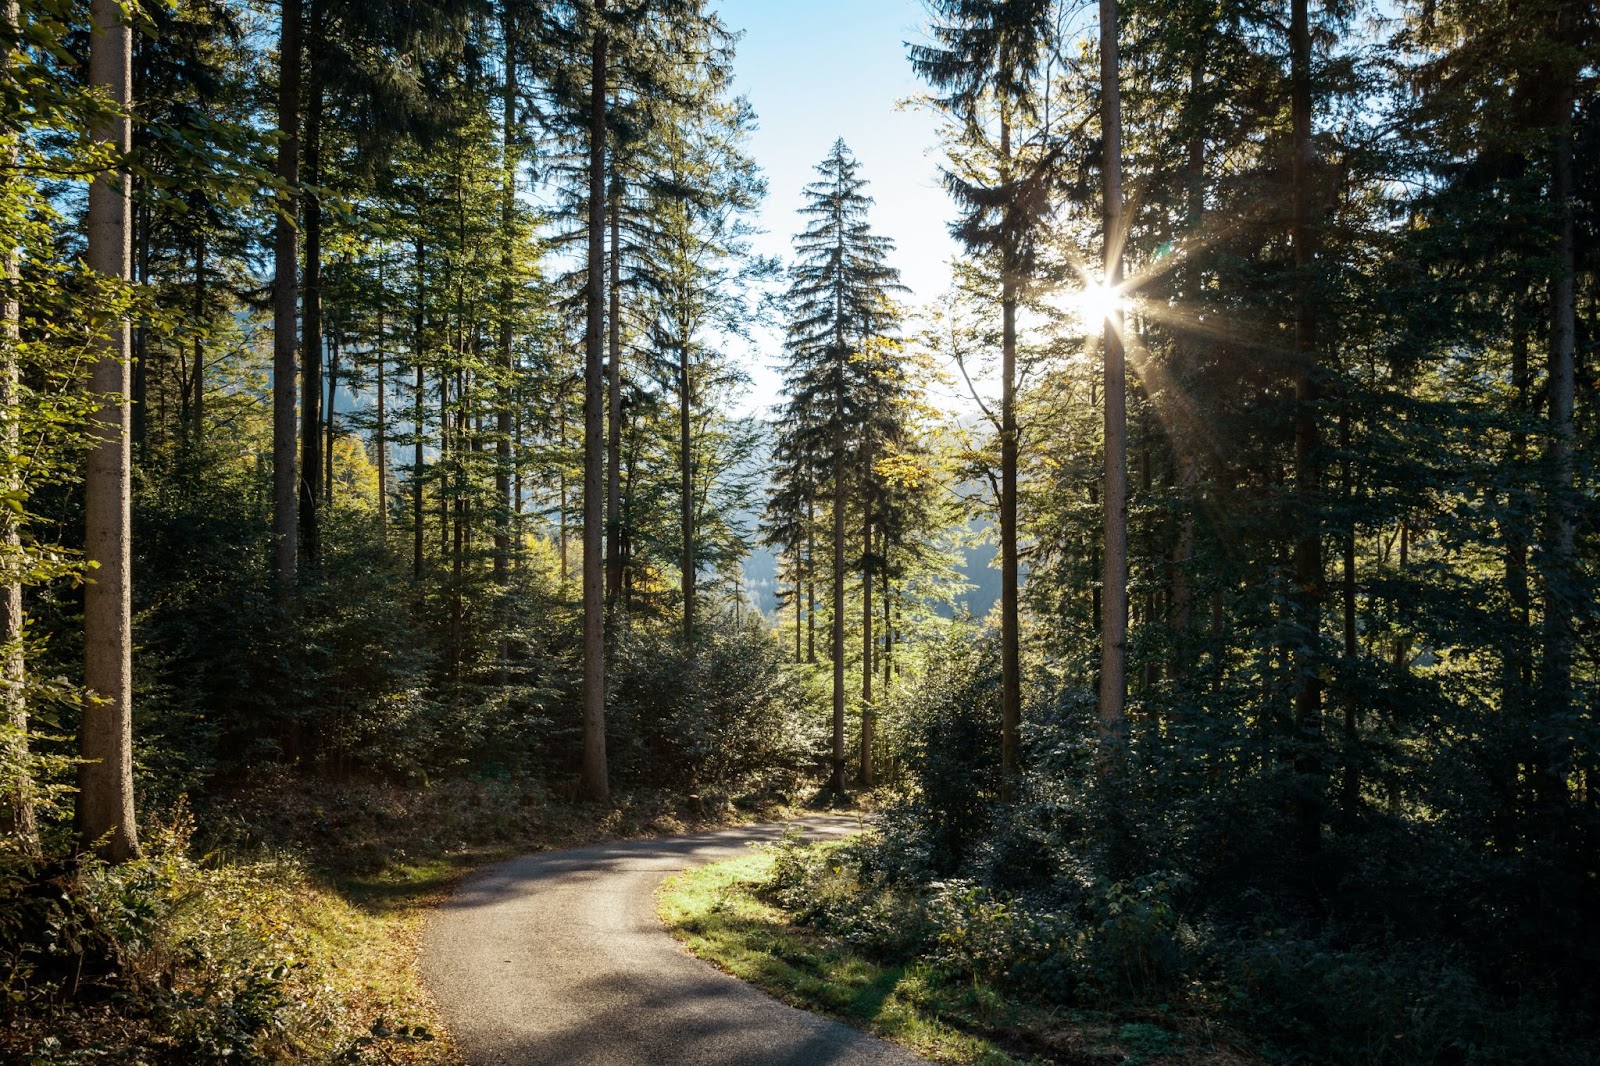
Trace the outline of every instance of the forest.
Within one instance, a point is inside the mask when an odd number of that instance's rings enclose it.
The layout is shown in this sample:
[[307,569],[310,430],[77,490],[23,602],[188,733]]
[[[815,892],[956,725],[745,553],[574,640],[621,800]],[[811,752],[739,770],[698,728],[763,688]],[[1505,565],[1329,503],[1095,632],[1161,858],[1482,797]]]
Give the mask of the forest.
[[[772,203],[745,76],[732,0],[0,0],[0,1063],[487,1063],[419,978],[418,939],[463,877],[526,852],[852,811],[858,834],[771,847],[739,897],[804,951],[847,952],[959,1039],[901,1038],[862,990],[774,993],[945,1062],[1579,1064],[1600,1061],[1600,14],[1594,0],[857,0],[906,7],[897,54],[937,135],[926,164],[948,199],[949,286],[913,292],[882,212],[898,195],[842,137],[816,151],[797,202]],[[992,551],[1000,595],[991,611],[965,609],[971,560]],[[822,43],[853,34],[848,7],[818,6]],[[745,970],[690,938],[690,949],[771,990],[772,967]]]

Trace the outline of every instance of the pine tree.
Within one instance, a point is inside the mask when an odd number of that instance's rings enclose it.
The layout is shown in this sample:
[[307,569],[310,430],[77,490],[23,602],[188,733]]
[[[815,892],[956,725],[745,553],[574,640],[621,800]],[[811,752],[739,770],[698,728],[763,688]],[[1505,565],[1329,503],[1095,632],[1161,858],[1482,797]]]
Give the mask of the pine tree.
[[831,518],[833,741],[830,787],[838,796],[845,793],[845,594],[848,559],[847,521],[853,498],[866,484],[863,428],[876,412],[880,382],[871,352],[898,328],[893,296],[899,290],[898,273],[885,262],[894,245],[871,231],[867,216],[871,203],[857,162],[841,139],[817,168],[821,179],[806,186],[805,229],[794,238],[795,256],[787,298],[789,310],[786,381],[789,446],[828,501]]

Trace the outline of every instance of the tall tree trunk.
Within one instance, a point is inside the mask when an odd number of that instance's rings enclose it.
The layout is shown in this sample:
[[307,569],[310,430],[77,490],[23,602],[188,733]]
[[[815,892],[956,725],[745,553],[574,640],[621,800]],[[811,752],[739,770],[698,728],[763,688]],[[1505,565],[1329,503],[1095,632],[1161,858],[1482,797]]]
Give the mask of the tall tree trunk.
[[[872,500],[870,490],[862,493],[863,522],[862,613],[862,715],[860,745],[859,774],[860,784],[869,788],[875,784],[872,751],[874,740],[875,712],[873,699],[874,657],[874,634],[873,579],[874,573]],[[863,470],[869,478],[873,460],[869,451],[863,462]]]
[[419,237],[414,246],[417,300],[414,322],[414,423],[412,493],[413,527],[413,578],[419,582],[423,575],[425,559],[424,449],[426,384],[424,367],[426,355],[425,306],[425,247]]
[[[132,431],[135,453],[141,465],[148,461],[149,397],[148,346],[149,332],[147,323],[143,320],[134,328],[133,407]],[[150,210],[145,204],[135,202],[135,236],[136,280],[141,286],[149,284],[151,273]],[[136,38],[136,52],[143,47]],[[136,146],[140,139],[136,133]],[[135,190],[139,186],[135,178]]]
[[563,584],[570,578],[568,524],[569,498],[567,469],[568,422],[567,387],[563,378],[558,415],[558,435],[561,459],[558,468],[559,493],[558,526],[560,568]]
[[[1520,772],[1527,770],[1527,781],[1537,780],[1538,754],[1530,750],[1528,714],[1533,683],[1532,654],[1532,603],[1526,518],[1530,511],[1526,494],[1522,487],[1528,463],[1528,438],[1523,421],[1532,417],[1528,333],[1520,318],[1520,306],[1512,340],[1512,384],[1516,391],[1516,426],[1511,435],[1511,465],[1514,485],[1508,497],[1509,517],[1501,524],[1505,548],[1504,577],[1510,608],[1510,633],[1502,667],[1502,710],[1517,726],[1517,752],[1504,774],[1506,796],[1515,797],[1526,789]],[[1510,816],[1522,813],[1509,801],[1510,808],[1498,831],[1502,850],[1514,847],[1517,836]]]
[[204,350],[202,336],[206,292],[205,275],[206,254],[204,237],[202,233],[197,238],[195,252],[194,306],[195,334],[192,347],[193,367],[190,443],[197,453],[205,447],[205,412],[204,397],[205,391]]
[[[1349,526],[1341,536],[1342,561],[1341,596],[1344,671],[1353,678],[1359,665],[1358,619],[1357,548],[1355,520],[1355,492],[1351,418],[1346,410],[1340,416],[1340,440],[1343,453],[1341,477],[1345,509]],[[1359,806],[1360,790],[1359,739],[1360,713],[1359,703],[1353,686],[1348,686],[1343,702],[1346,755],[1342,787],[1344,811],[1353,815]]]
[[273,408],[274,514],[274,569],[281,600],[287,601],[296,582],[299,491],[296,446],[298,296],[298,260],[301,46],[301,0],[283,0],[279,50],[278,143],[277,176],[279,184],[275,230]]
[[[1002,364],[1000,509],[1002,708],[1002,770],[1004,794],[1011,797],[1011,783],[1020,772],[1021,689],[1018,518],[1017,505],[1018,429],[1016,416],[1018,265],[1018,249],[1009,246],[1002,251]],[[1002,177],[1007,183],[1013,179],[1009,117],[1002,116],[1000,129]]]
[[[125,861],[139,855],[132,775],[131,494],[130,375],[131,325],[125,317],[101,323],[100,355],[92,370],[91,391],[106,404],[93,415],[94,444],[89,453],[84,488],[86,520],[85,558],[94,568],[85,591],[84,626],[86,700],[80,735],[80,758],[75,824],[82,848],[95,848],[111,862]],[[116,0],[91,0],[89,85],[104,92],[117,113],[93,120],[92,139],[124,155],[131,149],[132,33]],[[87,265],[119,287],[130,279],[131,237],[130,187],[125,159],[119,158],[116,173],[97,175],[89,189]]]
[[[385,350],[386,331],[385,304],[380,296],[376,325],[376,409],[375,442],[378,488],[378,523],[380,544],[387,551],[389,492],[389,451],[387,435],[386,402],[386,370],[387,358]],[[383,266],[380,259],[378,278],[379,293],[383,294]]]
[[683,638],[686,645],[692,644],[695,634],[695,602],[697,594],[696,584],[698,563],[695,547],[695,509],[693,473],[693,447],[691,417],[693,400],[690,358],[691,347],[686,335],[679,334],[679,421],[681,536],[683,541],[681,571],[683,606]]
[[1303,850],[1315,850],[1319,843],[1323,793],[1321,656],[1319,650],[1324,579],[1321,519],[1321,444],[1317,406],[1320,398],[1315,347],[1315,320],[1311,274],[1314,261],[1310,185],[1316,160],[1312,132],[1312,42],[1307,0],[1291,0],[1291,114],[1293,138],[1291,240],[1296,271],[1293,332],[1295,367],[1295,503],[1302,529],[1294,548],[1298,641],[1290,656],[1295,675],[1294,720],[1294,769],[1299,779],[1292,810],[1297,845]]
[[[1102,759],[1121,754],[1125,742],[1126,646],[1128,618],[1126,419],[1126,375],[1122,311],[1118,308],[1109,313],[1104,324],[1104,537],[1101,669],[1099,683],[1099,728]],[[1120,98],[1119,16],[1117,0],[1100,0],[1101,99],[1103,139],[1102,180],[1105,284],[1116,292],[1123,281],[1122,124]]]
[[611,176],[609,199],[610,256],[609,313],[607,317],[608,346],[607,377],[608,398],[606,492],[606,598],[608,605],[614,604],[620,591],[623,575],[621,491],[621,459],[623,426],[620,299],[621,253],[620,236],[621,176],[614,171]]
[[[1546,722],[1563,722],[1572,710],[1574,642],[1572,617],[1580,579],[1575,557],[1574,494],[1576,483],[1573,449],[1576,366],[1576,292],[1577,252],[1574,217],[1573,130],[1574,87],[1570,81],[1562,86],[1553,126],[1552,177],[1549,198],[1554,227],[1554,262],[1549,287],[1550,338],[1547,368],[1548,425],[1549,435],[1541,573],[1543,588],[1543,657],[1539,685],[1539,707]],[[1560,802],[1565,796],[1566,756],[1560,729],[1540,729],[1546,736],[1537,755],[1537,799],[1544,804]]]
[[847,510],[845,427],[843,419],[844,397],[836,397],[837,408],[834,416],[832,565],[833,592],[831,619],[832,690],[832,750],[830,788],[837,798],[845,795],[845,609],[846,515]]
[[793,557],[794,573],[793,592],[795,612],[795,643],[794,662],[798,665],[804,661],[803,646],[803,592],[802,581],[803,577],[801,553],[797,538]]
[[805,572],[807,589],[807,663],[817,664],[816,647],[816,564],[815,503],[814,496],[807,495],[807,544],[806,555],[807,563]]
[[[30,855],[38,850],[32,767],[28,738],[28,707],[26,697],[26,662],[23,645],[25,615],[21,577],[22,558],[21,519],[10,507],[0,507],[0,650],[0,726],[4,731],[0,757],[13,785],[0,796],[0,835],[16,842]],[[15,457],[20,444],[19,410],[20,276],[20,251],[11,235],[0,235],[0,283],[6,286],[0,306],[0,452]],[[7,185],[15,180],[20,151],[20,129],[1,129]],[[7,41],[17,39],[20,11],[18,0],[8,0],[0,7],[1,31]],[[3,490],[9,494],[22,492],[24,478],[8,462]],[[3,58],[8,67],[15,61],[16,51],[8,51]]]
[[579,790],[589,801],[604,802],[609,799],[605,726],[605,590],[603,569],[605,466],[605,379],[603,363],[606,301],[605,250],[606,223],[607,51],[606,2],[597,3],[591,59],[588,170],[587,297],[585,345],[583,583],[583,759]]
[[[512,412],[516,373],[514,350],[514,311],[515,297],[513,241],[515,237],[517,156],[515,146],[517,89],[515,43],[515,9],[513,3],[500,4],[503,57],[502,107],[501,272],[499,320],[499,361],[503,379],[499,387],[496,418],[495,517],[493,580],[502,589],[509,587],[513,512],[510,499],[512,475]],[[502,639],[499,658],[504,663],[509,649]]]
[[322,491],[323,506],[331,514],[335,493],[334,479],[335,463],[335,447],[338,435],[337,393],[339,382],[340,360],[340,341],[336,331],[327,337],[328,363],[328,378],[326,394],[324,463]]
[[306,112],[304,150],[308,190],[302,206],[305,241],[301,348],[302,357],[300,529],[305,566],[314,567],[320,562],[320,512],[322,501],[323,458],[322,454],[323,332],[321,301],[322,232],[321,191],[321,137],[324,97],[320,65],[323,0],[310,0],[310,63],[309,96]]

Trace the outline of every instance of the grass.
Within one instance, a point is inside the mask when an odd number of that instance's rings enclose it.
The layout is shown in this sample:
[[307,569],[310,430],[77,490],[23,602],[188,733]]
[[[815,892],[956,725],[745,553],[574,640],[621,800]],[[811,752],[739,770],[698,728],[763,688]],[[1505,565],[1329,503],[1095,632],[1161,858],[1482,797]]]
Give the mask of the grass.
[[[795,1006],[835,1018],[941,1062],[994,1066],[1034,1061],[1005,1048],[996,1034],[986,1034],[949,1022],[964,997],[960,991],[939,987],[921,965],[884,965],[864,957],[845,944],[791,924],[784,913],[760,899],[757,890],[767,879],[774,861],[771,853],[759,853],[687,871],[667,879],[660,893],[660,912],[667,929],[697,956]],[[969,1010],[982,1005],[972,1002],[965,1005]]]
[[1085,1011],[1052,1010],[1011,999],[978,981],[949,982],[923,962],[876,958],[840,938],[800,924],[766,897],[776,857],[772,850],[760,850],[740,858],[685,871],[663,882],[658,908],[665,927],[696,956],[794,1006],[832,1017],[939,1062],[988,1066],[1025,1063],[1063,1063],[1078,1066],[1160,1066],[1255,1066],[1257,1061],[1220,1047],[1203,1047],[1157,1025]]

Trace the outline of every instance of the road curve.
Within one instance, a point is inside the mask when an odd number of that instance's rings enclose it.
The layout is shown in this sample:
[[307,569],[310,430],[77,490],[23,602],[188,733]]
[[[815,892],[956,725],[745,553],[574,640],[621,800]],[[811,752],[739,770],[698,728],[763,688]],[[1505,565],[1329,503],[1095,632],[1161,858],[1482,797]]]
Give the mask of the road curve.
[[[784,827],[768,825],[649,840],[621,842],[529,856],[501,864],[475,875],[434,915],[423,935],[422,974],[466,1060],[476,1066],[600,1066],[726,1064],[738,1066],[911,1066],[924,1060],[843,1025],[790,1007],[690,956],[664,931],[657,916],[656,890],[671,872],[744,854],[748,843],[776,840]],[[809,836],[837,838],[857,830],[855,818],[819,816],[800,820]]]

